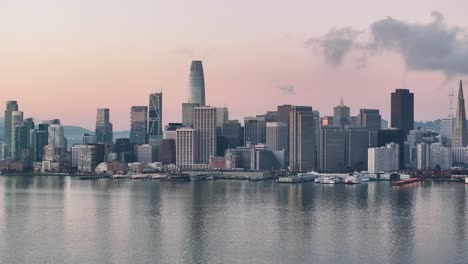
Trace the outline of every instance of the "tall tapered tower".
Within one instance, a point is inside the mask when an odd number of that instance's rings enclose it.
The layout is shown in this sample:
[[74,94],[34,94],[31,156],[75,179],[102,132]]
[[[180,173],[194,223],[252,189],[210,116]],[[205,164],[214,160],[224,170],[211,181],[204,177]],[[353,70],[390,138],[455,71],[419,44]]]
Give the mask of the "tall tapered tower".
[[465,104],[463,92],[462,82],[460,79],[460,84],[459,88],[457,105],[456,118],[454,127],[453,131],[452,144],[453,147],[464,147],[468,145],[467,129],[466,118]]
[[189,83],[189,92],[188,103],[198,104],[200,106],[205,106],[205,88],[204,73],[203,68],[202,61],[192,61],[190,70]]

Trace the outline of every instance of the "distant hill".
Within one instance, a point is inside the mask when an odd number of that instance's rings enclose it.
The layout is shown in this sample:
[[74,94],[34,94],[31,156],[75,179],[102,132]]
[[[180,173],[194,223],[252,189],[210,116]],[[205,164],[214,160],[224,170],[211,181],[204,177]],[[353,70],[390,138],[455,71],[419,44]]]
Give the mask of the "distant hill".
[[80,139],[82,138],[84,134],[94,134],[94,132],[84,128],[76,126],[64,126],[65,136],[67,139],[71,140],[76,139]]

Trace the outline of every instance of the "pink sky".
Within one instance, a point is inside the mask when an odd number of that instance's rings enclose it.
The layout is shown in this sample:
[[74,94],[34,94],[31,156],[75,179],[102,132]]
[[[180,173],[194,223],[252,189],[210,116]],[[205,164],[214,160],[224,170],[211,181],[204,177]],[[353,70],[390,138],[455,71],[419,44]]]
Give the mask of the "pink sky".
[[[306,48],[304,44],[307,39],[323,35],[332,27],[351,26],[364,29],[370,23],[389,15],[410,21],[427,21],[431,10],[443,12],[450,24],[468,28],[468,19],[462,11],[468,7],[464,1],[393,1],[391,5],[361,0],[363,8],[340,1],[299,1],[287,4],[283,1],[212,1],[201,1],[197,4],[187,1],[94,1],[47,0],[43,1],[8,0],[0,2],[0,32],[2,39],[0,46],[0,101],[17,100],[26,117],[32,116],[41,119],[60,118],[64,124],[94,128],[96,108],[107,107],[111,109],[111,119],[116,130],[129,129],[129,108],[133,105],[147,105],[149,93],[164,90],[163,123],[176,122],[181,120],[181,103],[186,100],[190,60],[199,59],[204,63],[207,103],[213,106],[228,106],[231,119],[238,119],[276,109],[279,104],[311,105],[323,115],[331,115],[333,106],[339,103],[341,96],[354,114],[361,108],[379,108],[385,119],[389,118],[390,93],[396,88],[407,87],[415,93],[415,118],[420,121],[445,117],[448,112],[448,87],[457,88],[458,78],[446,82],[444,75],[438,72],[420,72],[408,70],[398,53],[385,53],[372,57],[365,69],[357,69],[353,63],[354,53],[339,67],[335,68],[326,64],[321,55]],[[294,85],[296,95],[285,94],[277,88],[282,85]],[[337,3],[343,4],[343,8],[336,8]]]

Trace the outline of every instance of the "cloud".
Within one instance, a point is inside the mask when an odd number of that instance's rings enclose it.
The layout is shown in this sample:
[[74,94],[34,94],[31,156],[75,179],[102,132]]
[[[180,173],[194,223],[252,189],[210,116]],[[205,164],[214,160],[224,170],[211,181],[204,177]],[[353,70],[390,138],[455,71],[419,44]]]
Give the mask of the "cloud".
[[280,85],[278,88],[280,91],[286,94],[290,95],[294,95],[296,94],[295,91],[295,87],[293,85],[289,85],[290,84],[286,85]]
[[359,35],[363,33],[362,31],[358,31],[348,27],[347,28],[331,29],[328,33],[323,36],[319,38],[312,38],[305,42],[306,46],[313,48],[317,48],[323,51],[323,54],[326,60],[326,62],[334,66],[339,66],[342,62],[344,58],[352,49],[356,39]]
[[[463,75],[468,74],[468,36],[465,29],[459,27],[446,25],[444,16],[438,12],[433,12],[431,15],[432,19],[426,23],[413,23],[400,20],[389,17],[374,22],[370,24],[369,29],[368,39],[364,41],[357,39],[353,32],[359,32],[359,31],[349,28],[331,30],[327,35],[315,41],[321,44],[323,56],[327,62],[335,66],[340,65],[345,57],[351,52],[355,51],[362,54],[359,61],[360,66],[365,65],[366,58],[370,56],[374,56],[380,52],[387,51],[395,52],[401,55],[407,67],[414,70],[427,71],[438,71],[442,72],[449,78],[456,75]],[[327,44],[331,42],[336,44]]]

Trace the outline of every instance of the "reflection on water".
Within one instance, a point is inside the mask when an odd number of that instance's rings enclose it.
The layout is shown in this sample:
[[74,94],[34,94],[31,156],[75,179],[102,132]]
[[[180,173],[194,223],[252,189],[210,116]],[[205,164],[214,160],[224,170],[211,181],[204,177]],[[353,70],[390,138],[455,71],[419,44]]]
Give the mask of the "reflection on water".
[[468,192],[463,184],[427,182],[402,188],[393,188],[386,182],[362,184],[353,186],[339,185],[332,186],[310,183],[299,185],[279,185],[273,182],[215,181],[185,183],[120,180],[82,181],[68,177],[0,177],[0,258],[2,263],[442,263],[465,263],[468,258],[467,223]]

